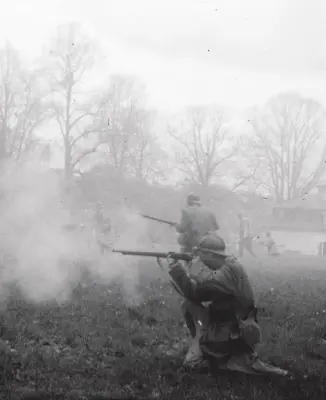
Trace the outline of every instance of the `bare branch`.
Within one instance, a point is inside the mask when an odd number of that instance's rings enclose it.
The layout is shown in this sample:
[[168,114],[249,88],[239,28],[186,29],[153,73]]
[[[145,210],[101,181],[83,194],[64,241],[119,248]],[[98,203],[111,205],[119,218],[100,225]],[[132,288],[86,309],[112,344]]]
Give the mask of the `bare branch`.
[[234,157],[237,153],[236,146],[230,144],[228,132],[224,127],[223,114],[217,110],[213,110],[209,108],[201,107],[189,108],[184,119],[172,128],[170,124],[167,128],[167,133],[180,145],[176,149],[175,156],[179,170],[185,174],[191,181],[196,182],[204,186],[208,186],[213,182],[217,175],[219,167],[226,161]]
[[[325,114],[320,104],[310,99],[306,99],[294,94],[284,94],[270,100],[251,122],[256,141],[255,148],[257,153],[265,156],[266,166],[269,172],[269,176],[274,193],[279,201],[288,200],[298,197],[304,192],[311,190],[321,176],[325,168],[326,143],[323,139],[322,124]],[[320,152],[320,144],[324,150]]]
[[77,165],[85,158],[90,155],[95,153],[99,147],[103,144],[102,142],[98,142],[97,144],[92,147],[81,152],[71,164],[73,171]]
[[80,89],[82,85],[84,76],[92,69],[95,60],[98,55],[94,42],[87,37],[78,24],[59,25],[57,37],[54,39],[49,47],[49,55],[47,60],[49,85],[51,86],[53,95],[52,107],[53,115],[59,127],[60,132],[65,154],[65,164],[66,176],[74,173],[74,169],[79,162],[97,149],[99,143],[92,144],[91,148],[84,150],[80,153],[79,143],[84,139],[92,138],[95,133],[100,133],[102,129],[97,122],[98,114],[103,107],[102,102],[97,99],[87,97]]
[[17,52],[11,45],[7,44],[4,48],[0,50],[0,125],[2,129],[2,133],[0,141],[1,157],[12,157],[18,160],[23,153],[31,150],[36,140],[36,133],[39,127],[45,122],[48,117],[48,113],[44,101],[45,94],[42,90],[41,79],[41,71],[29,71],[23,67]]

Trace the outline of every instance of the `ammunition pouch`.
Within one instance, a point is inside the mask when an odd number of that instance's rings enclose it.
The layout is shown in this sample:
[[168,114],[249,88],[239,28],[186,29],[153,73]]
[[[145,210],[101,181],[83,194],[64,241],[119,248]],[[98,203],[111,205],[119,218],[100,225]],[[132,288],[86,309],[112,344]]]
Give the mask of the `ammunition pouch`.
[[222,324],[228,324],[230,328],[230,339],[232,343],[236,340],[244,341],[248,346],[252,348],[261,341],[261,331],[258,325],[258,320],[257,316],[258,312],[257,306],[253,308],[245,319],[239,319],[232,309],[224,309],[218,310],[210,306],[209,309],[209,316],[211,323]]
[[251,318],[248,319],[239,321],[239,327],[241,336],[248,345],[252,348],[254,348],[257,344],[261,342],[261,331],[259,326],[255,320]]

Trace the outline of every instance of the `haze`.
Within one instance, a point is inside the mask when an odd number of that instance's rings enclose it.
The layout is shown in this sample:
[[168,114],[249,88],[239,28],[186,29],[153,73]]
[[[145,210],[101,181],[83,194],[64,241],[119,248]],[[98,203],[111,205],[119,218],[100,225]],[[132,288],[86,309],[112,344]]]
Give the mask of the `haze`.
[[[194,190],[215,212],[221,227],[221,234],[231,248],[236,246],[238,223],[235,214],[245,208],[258,236],[270,224],[272,207],[288,201],[301,201],[313,191],[326,172],[325,52],[321,44],[325,34],[326,6],[320,1],[243,1],[92,1],[19,2],[14,0],[3,7],[0,17],[1,58],[0,72],[1,174],[0,187],[3,195],[0,209],[5,217],[1,223],[3,256],[10,259],[1,273],[4,288],[16,282],[28,299],[35,301],[69,299],[76,283],[81,279],[83,266],[87,264],[94,280],[107,283],[122,277],[128,296],[139,301],[136,288],[139,275],[136,260],[99,251],[107,244],[124,247],[160,248],[177,247],[175,232],[139,218],[141,212],[177,222],[187,193]],[[96,216],[103,211],[111,222],[106,236]],[[316,234],[309,250],[313,253],[324,239]],[[308,224],[320,232],[321,217],[321,213]],[[296,241],[301,249],[308,240],[303,236]],[[305,224],[305,213],[299,210],[298,218]],[[289,240],[283,247],[295,245]],[[59,170],[48,172],[51,166]]]
[[27,3],[15,0],[3,5],[0,20],[0,37],[9,40],[30,59],[37,55],[58,24],[71,21],[78,21],[99,40],[107,59],[102,65],[103,69],[94,76],[94,82],[101,80],[99,74],[116,73],[133,73],[139,75],[145,82],[149,96],[149,104],[163,111],[173,111],[189,104],[218,103],[237,109],[264,102],[272,95],[292,89],[325,102],[325,68],[326,64],[325,51],[321,44],[326,32],[326,4],[320,0],[246,0],[204,1],[189,0],[139,1],[125,0],[115,1],[111,0],[87,2],[83,0],[78,0],[44,2],[33,0]]

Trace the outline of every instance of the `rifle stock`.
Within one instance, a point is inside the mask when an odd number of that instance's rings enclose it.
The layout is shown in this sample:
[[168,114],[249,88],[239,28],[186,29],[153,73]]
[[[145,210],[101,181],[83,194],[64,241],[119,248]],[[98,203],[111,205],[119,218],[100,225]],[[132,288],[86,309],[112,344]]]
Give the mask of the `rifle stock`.
[[169,256],[175,259],[176,260],[191,261],[193,258],[192,254],[188,253],[166,252],[157,252],[135,251],[120,249],[113,249],[112,252],[115,253],[119,253],[123,255],[136,256],[149,257],[162,258],[166,258]]

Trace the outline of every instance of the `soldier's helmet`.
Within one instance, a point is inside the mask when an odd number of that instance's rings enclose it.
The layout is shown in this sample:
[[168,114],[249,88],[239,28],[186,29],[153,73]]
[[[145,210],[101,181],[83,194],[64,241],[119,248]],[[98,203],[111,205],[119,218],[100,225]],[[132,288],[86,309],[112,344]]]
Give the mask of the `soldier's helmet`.
[[203,252],[211,253],[224,256],[225,257],[227,257],[226,249],[226,245],[224,241],[220,236],[212,234],[209,234],[202,238],[202,239],[199,244],[198,249],[202,251]]
[[188,205],[197,204],[201,204],[201,200],[199,196],[193,193],[190,193],[187,197],[187,203]]

